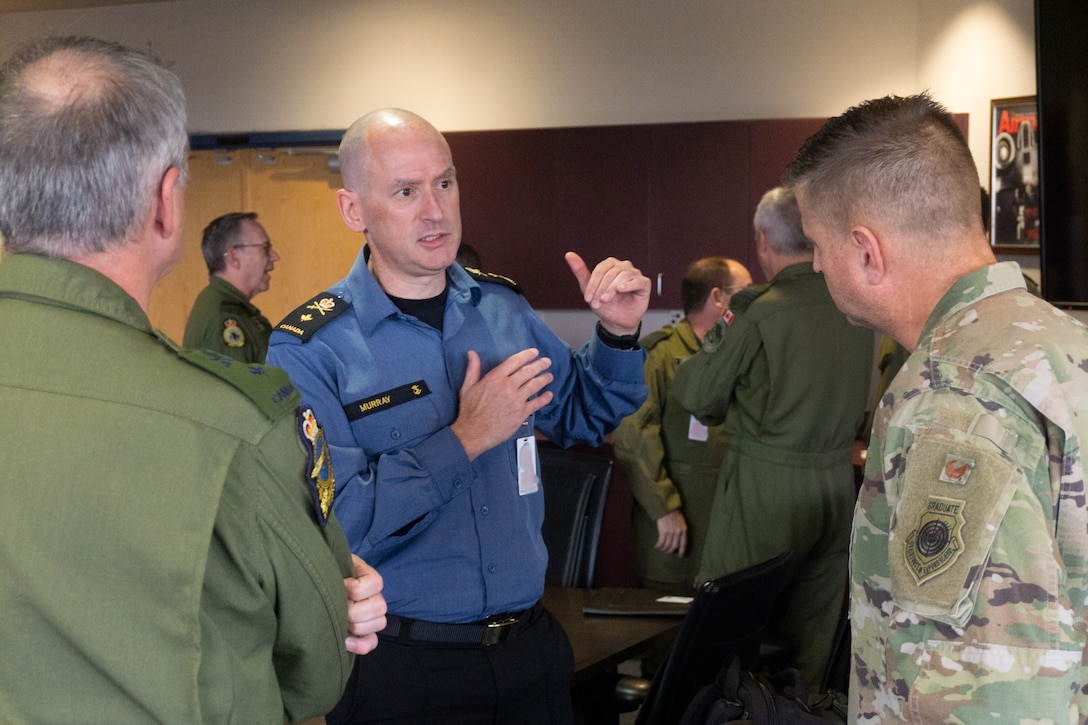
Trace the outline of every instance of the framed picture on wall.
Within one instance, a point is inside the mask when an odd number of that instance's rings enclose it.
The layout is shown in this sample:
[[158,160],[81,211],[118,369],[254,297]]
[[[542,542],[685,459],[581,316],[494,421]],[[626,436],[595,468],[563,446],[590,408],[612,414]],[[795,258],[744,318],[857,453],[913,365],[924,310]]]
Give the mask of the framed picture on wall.
[[1039,194],[1038,117],[1036,96],[1015,97],[991,100],[990,241],[995,250],[1001,252],[1033,252],[1038,250],[1040,238],[1039,219]]

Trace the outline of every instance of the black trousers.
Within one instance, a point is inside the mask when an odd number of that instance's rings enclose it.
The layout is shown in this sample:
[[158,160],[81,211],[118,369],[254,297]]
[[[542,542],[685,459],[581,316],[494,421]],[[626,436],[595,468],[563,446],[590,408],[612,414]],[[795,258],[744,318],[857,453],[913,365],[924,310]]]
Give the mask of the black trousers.
[[491,646],[435,643],[382,637],[375,651],[357,658],[342,699],[327,717],[328,725],[372,723],[407,725],[430,723],[446,725],[570,725],[573,721],[571,694],[573,651],[560,623],[541,606],[512,639]]

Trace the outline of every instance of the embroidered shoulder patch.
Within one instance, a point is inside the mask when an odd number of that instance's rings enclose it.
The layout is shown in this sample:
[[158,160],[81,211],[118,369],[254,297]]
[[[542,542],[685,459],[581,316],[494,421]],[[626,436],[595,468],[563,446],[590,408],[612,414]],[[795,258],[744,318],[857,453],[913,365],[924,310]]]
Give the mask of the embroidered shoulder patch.
[[916,527],[908,533],[904,549],[907,566],[919,585],[949,569],[964,550],[962,531],[965,521],[963,511],[966,501],[934,496],[930,496],[918,519]]
[[323,527],[327,524],[334,498],[335,481],[329,448],[322,429],[319,425],[311,408],[299,408],[298,419],[300,437],[307,454],[306,474],[307,484],[310,490],[319,524]]
[[325,324],[341,314],[350,307],[349,303],[329,292],[325,292],[304,303],[291,312],[274,329],[285,332],[306,341]]
[[229,318],[224,321],[224,328],[222,332],[222,338],[224,342],[228,347],[237,348],[244,347],[246,340],[244,331],[241,329],[237,320],[233,318]]
[[486,272],[473,268],[465,268],[465,271],[475,280],[479,282],[487,282],[499,284],[507,287],[522,295],[523,293],[519,285],[511,279],[502,275]]

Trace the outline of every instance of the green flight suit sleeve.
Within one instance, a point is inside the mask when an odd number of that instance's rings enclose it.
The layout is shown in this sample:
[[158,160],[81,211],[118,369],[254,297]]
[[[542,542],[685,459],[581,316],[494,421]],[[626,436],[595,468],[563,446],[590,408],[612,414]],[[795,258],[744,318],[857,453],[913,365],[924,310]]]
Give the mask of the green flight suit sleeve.
[[[284,415],[256,446],[242,445],[231,462],[215,527],[220,546],[213,544],[209,558],[205,598],[231,598],[217,605],[222,623],[224,612],[237,612],[231,631],[218,634],[233,641],[236,652],[253,651],[252,642],[271,642],[271,652],[254,653],[254,663],[271,658],[287,721],[294,722],[326,713],[337,703],[355,659],[346,649],[347,627],[347,597],[342,578],[352,575],[350,551],[342,531],[332,515],[324,527],[319,525],[310,491],[306,488],[296,420]],[[238,581],[250,583],[240,588]]]
[[623,420],[613,435],[615,457],[627,474],[636,501],[654,521],[680,508],[682,503],[679,491],[669,476],[665,464],[665,451],[662,433],[662,412],[668,391],[672,358],[668,344],[658,344],[649,352],[646,363],[646,381],[649,393],[642,406],[634,413]]
[[745,314],[736,314],[731,324],[723,318],[706,335],[699,351],[679,366],[674,383],[674,394],[684,409],[688,410],[704,425],[711,426],[723,423],[737,387],[752,366],[752,362],[763,348],[758,327]]

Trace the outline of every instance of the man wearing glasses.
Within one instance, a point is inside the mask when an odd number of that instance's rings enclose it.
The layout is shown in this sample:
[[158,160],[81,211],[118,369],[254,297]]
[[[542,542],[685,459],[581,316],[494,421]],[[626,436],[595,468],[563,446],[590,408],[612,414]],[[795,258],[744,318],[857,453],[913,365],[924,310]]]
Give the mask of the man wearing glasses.
[[185,347],[203,349],[231,357],[245,363],[264,363],[272,327],[268,320],[249,300],[255,295],[268,289],[274,264],[279,259],[266,232],[256,220],[257,213],[229,213],[214,219],[203,231],[202,252],[209,271],[209,284],[196,298],[186,326],[183,342]]

